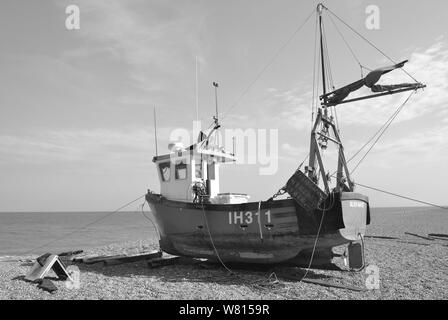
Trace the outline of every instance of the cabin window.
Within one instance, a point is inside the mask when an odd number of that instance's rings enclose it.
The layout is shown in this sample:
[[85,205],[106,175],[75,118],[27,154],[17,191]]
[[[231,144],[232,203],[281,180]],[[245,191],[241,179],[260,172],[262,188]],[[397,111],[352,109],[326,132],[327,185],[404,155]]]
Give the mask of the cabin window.
[[159,164],[159,168],[162,179],[162,181],[164,181],[165,182],[170,180],[171,169],[170,167],[171,163],[169,162],[164,162]]
[[202,169],[202,163],[198,163],[196,164],[195,165],[195,177],[201,179],[203,178]]
[[175,179],[178,180],[185,180],[187,177],[187,166],[185,162],[183,161],[179,161],[181,162],[176,163],[175,168]]

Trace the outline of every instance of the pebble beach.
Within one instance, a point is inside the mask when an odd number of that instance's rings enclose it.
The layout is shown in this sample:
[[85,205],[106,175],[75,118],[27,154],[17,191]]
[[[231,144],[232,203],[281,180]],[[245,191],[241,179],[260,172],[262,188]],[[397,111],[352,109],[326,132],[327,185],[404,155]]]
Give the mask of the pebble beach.
[[[448,241],[440,239],[428,240],[405,234],[406,231],[423,233],[434,231],[447,232],[446,213],[435,211],[425,215],[416,213],[411,220],[406,217],[407,225],[398,222],[403,221],[403,216],[391,214],[387,217],[387,222],[395,222],[395,226],[378,219],[376,225],[374,221],[365,239],[366,263],[377,267],[379,272],[379,289],[367,289],[366,285],[369,275],[366,271],[349,272],[341,257],[335,257],[333,263],[342,270],[328,270],[310,269],[306,278],[362,289],[357,291],[351,289],[329,287],[298,281],[305,272],[304,268],[284,266],[251,267],[231,266],[231,273],[218,263],[185,260],[174,264],[156,268],[150,268],[146,261],[142,261],[106,266],[101,263],[91,264],[75,263],[80,271],[80,288],[68,288],[65,282],[56,280],[52,271],[48,276],[59,290],[49,293],[38,288],[36,284],[25,281],[23,278],[35,261],[36,256],[4,256],[0,258],[0,299],[57,299],[81,300],[124,299],[186,299],[190,300],[217,299],[267,299],[271,300],[344,299],[448,299]],[[130,254],[145,253],[159,248],[155,238],[135,241],[121,242],[99,247],[86,249],[80,256]],[[398,237],[400,239],[388,239],[376,238],[375,235]],[[340,253],[344,252],[344,247],[336,247],[335,252]],[[296,279],[284,276],[294,274]]]
[[[219,264],[207,263],[181,263],[152,269],[143,261],[112,266],[105,266],[101,263],[89,265],[76,264],[80,271],[80,289],[68,289],[63,281],[53,281],[58,290],[52,294],[37,288],[36,284],[24,281],[23,277],[32,265],[34,257],[4,257],[0,265],[0,299],[163,299],[448,299],[448,271],[447,256],[448,245],[443,243],[428,244],[423,241],[413,241],[409,243],[386,240],[366,240],[366,258],[369,264],[378,266],[380,273],[380,289],[359,292],[347,289],[331,288],[281,277],[283,273],[295,274],[300,277],[305,269],[286,267],[255,268],[255,270],[235,268],[231,274]],[[311,269],[306,278],[327,281],[331,283],[364,288],[368,275],[365,271],[355,272]],[[98,255],[136,252],[136,248],[157,248],[156,243],[141,242],[115,244],[86,251],[87,255]],[[335,258],[335,264],[344,268],[342,260]],[[49,273],[50,280],[56,276]]]

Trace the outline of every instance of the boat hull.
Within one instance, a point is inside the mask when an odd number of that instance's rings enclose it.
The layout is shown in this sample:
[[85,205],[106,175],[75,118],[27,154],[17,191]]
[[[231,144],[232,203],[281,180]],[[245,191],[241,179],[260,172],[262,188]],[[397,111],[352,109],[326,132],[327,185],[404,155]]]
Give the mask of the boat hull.
[[[316,243],[316,252],[327,252],[334,247],[358,240],[364,233],[370,217],[367,197],[356,193],[347,193],[337,194],[323,204],[323,208],[308,213],[292,199],[279,200],[267,202],[256,202],[237,204],[199,204],[169,200],[160,195],[149,193],[145,196],[159,227],[161,249],[170,254],[198,258],[219,259],[225,262],[271,264],[293,261],[302,254],[312,250]],[[316,237],[322,220],[321,230],[316,241]]]

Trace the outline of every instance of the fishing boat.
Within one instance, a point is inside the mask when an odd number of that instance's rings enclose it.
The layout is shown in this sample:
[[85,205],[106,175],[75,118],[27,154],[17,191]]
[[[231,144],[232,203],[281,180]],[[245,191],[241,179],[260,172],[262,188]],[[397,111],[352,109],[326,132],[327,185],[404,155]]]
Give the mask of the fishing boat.
[[[215,137],[221,126],[216,113],[209,132],[200,133],[196,143],[186,147],[175,143],[170,144],[168,153],[154,156],[153,161],[156,166],[161,187],[159,192],[147,191],[146,199],[156,220],[160,235],[160,246],[163,251],[174,255],[217,260],[223,263],[242,263],[265,264],[291,263],[297,265],[310,265],[317,266],[331,263],[333,256],[333,248],[343,245],[363,244],[362,240],[370,221],[369,197],[355,191],[356,186],[348,168],[343,146],[333,112],[337,105],[409,91],[414,91],[426,87],[420,82],[385,85],[377,84],[382,75],[404,67],[406,61],[372,70],[361,79],[335,90],[330,89],[327,71],[328,65],[322,17],[324,10],[330,10],[322,4],[318,4],[316,12],[316,39],[323,93],[318,97],[318,106],[310,136],[310,148],[308,165],[295,171],[285,185],[269,199],[261,201],[249,201],[249,195],[234,193],[220,193],[220,166],[237,161],[234,153],[224,149]],[[334,143],[338,154],[337,169],[334,176],[327,172],[321,152],[327,148],[328,143]],[[363,87],[371,88],[372,94],[347,100],[349,95]]]

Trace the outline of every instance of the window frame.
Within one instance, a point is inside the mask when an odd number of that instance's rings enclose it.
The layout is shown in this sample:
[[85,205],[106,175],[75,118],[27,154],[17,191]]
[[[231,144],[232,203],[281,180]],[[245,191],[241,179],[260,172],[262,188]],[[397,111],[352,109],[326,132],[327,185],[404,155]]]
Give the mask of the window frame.
[[[176,180],[180,180],[180,181],[189,179],[188,178],[188,166],[185,160],[179,160],[178,162],[177,160],[174,166],[174,179]],[[183,178],[179,178],[179,173],[178,175],[179,170],[183,170],[181,169],[185,169],[185,177]],[[178,167],[182,166],[181,167],[181,168]]]
[[[158,164],[159,168],[160,176],[161,174],[161,181],[164,182],[169,182],[171,179],[171,162],[169,161],[164,161],[166,162],[161,162]],[[169,175],[168,179],[165,180],[165,177],[163,173],[163,170],[162,165],[165,168],[169,168]]]

